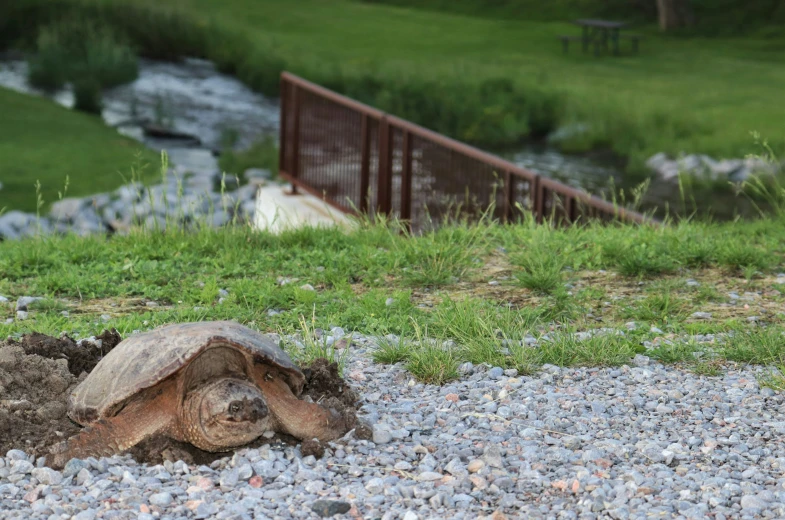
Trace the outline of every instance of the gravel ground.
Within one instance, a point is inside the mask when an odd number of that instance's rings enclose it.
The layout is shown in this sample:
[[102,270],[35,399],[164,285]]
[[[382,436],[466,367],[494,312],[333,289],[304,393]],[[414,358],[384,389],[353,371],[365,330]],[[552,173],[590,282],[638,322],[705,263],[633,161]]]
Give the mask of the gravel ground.
[[301,456],[298,448],[269,446],[240,452],[207,466],[189,466],[181,462],[155,466],[138,465],[128,457],[70,462],[62,473],[44,467],[15,449],[0,458],[0,518],[94,519],[129,519],[226,518],[239,519],[316,518],[333,514],[335,518],[427,519],[432,518],[715,518],[785,518],[785,442],[785,409],[782,395],[757,385],[754,368],[730,371],[718,378],[702,377],[637,356],[631,365],[604,369],[547,367],[532,377],[499,368],[462,365],[463,379],[441,387],[419,384],[401,367],[372,364],[369,354],[370,339],[358,335],[345,374],[366,401],[361,413],[374,427],[374,441],[354,440],[351,433],[330,447],[322,459]]

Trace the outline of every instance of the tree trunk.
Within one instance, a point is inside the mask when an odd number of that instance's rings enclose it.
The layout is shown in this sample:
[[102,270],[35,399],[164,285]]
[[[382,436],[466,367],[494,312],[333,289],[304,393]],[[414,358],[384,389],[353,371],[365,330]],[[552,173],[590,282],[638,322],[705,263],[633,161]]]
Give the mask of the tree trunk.
[[657,0],[657,6],[659,18],[659,23],[661,30],[666,31],[691,26],[694,20],[692,11],[690,5],[689,0]]

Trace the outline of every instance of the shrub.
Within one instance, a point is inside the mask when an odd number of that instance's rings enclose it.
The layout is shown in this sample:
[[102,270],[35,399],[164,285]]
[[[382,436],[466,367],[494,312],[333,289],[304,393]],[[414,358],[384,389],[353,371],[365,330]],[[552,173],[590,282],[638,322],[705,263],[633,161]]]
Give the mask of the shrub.
[[109,87],[133,81],[138,75],[138,63],[137,58],[131,47],[113,32],[110,27],[101,25],[94,21],[74,18],[53,23],[40,28],[36,44],[36,52],[29,60],[29,82],[35,86],[46,88],[61,88],[66,81],[77,82],[84,78],[90,78],[89,82],[96,81],[100,87]]
[[84,112],[96,114],[101,114],[102,108],[102,104],[101,87],[99,81],[92,77],[82,77],[74,81],[74,98],[75,96],[74,108]]

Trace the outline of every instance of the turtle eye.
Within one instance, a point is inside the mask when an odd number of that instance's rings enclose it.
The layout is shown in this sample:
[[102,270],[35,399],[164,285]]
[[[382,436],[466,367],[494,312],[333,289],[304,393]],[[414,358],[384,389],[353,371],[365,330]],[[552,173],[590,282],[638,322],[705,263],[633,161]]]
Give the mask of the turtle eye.
[[229,407],[229,412],[233,414],[235,414],[239,412],[240,411],[240,407],[238,403],[231,403]]

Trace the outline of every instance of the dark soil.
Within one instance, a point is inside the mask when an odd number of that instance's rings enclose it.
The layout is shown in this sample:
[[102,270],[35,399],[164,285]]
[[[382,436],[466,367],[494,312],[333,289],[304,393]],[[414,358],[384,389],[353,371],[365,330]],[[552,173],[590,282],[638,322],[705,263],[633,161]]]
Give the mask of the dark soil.
[[84,343],[78,346],[72,338],[65,336],[57,338],[38,333],[24,335],[18,343],[13,341],[10,343],[22,346],[26,355],[36,355],[54,360],[61,359],[67,360],[69,372],[78,377],[83,372],[90,373],[100,359],[115,347],[122,339],[116,329],[106,330],[95,338],[101,340],[100,347],[92,343]]
[[[50,446],[77,433],[82,428],[67,417],[67,399],[71,391],[122,338],[116,330],[106,331],[96,338],[103,340],[100,348],[90,342],[79,345],[69,337],[56,338],[38,333],[23,336],[20,341],[0,342],[0,456],[11,449],[21,449],[38,457],[47,455]],[[356,416],[358,396],[339,375],[337,365],[320,359],[303,369],[306,380],[303,396],[339,412],[359,438],[370,438],[371,432],[367,425],[359,422]],[[205,452],[190,445],[159,436],[146,440],[127,452],[139,463],[159,464],[164,460],[182,460],[190,464],[208,464],[228,454]],[[245,447],[255,447],[272,443],[295,446],[299,441],[285,434],[277,434],[270,439],[262,438]],[[304,455],[322,456],[325,448],[318,442],[308,441],[300,447]]]
[[332,408],[339,412],[346,422],[349,430],[354,429],[357,437],[363,439],[370,439],[372,435],[370,428],[363,423],[359,422],[356,413],[359,396],[346,383],[340,375],[337,363],[331,363],[323,358],[315,360],[310,366],[302,368],[306,378],[306,383],[303,394],[309,397],[315,402],[319,403],[328,408]]

